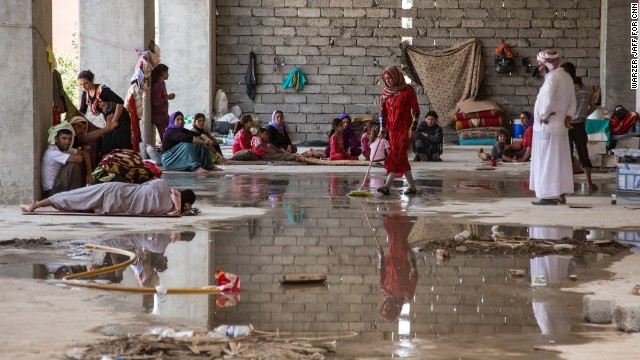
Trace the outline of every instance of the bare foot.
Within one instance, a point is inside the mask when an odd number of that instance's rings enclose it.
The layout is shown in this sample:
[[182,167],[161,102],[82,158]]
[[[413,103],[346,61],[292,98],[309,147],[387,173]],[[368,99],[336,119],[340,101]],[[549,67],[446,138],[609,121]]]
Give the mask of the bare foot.
[[222,171],[224,170],[215,166],[213,168],[208,171]]
[[22,212],[29,213],[34,212],[34,204],[30,204],[32,205],[20,205]]
[[201,167],[200,167],[194,171],[195,173],[200,174],[207,174],[208,172],[207,170]]

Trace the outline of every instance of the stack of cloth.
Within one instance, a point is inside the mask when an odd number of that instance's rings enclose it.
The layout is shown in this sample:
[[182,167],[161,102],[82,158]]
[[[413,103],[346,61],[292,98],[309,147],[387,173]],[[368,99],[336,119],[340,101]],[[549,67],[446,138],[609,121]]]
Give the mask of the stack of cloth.
[[502,127],[503,123],[502,111],[498,109],[475,112],[458,112],[450,117],[455,122],[455,126],[459,139],[460,145],[494,145],[497,131]]

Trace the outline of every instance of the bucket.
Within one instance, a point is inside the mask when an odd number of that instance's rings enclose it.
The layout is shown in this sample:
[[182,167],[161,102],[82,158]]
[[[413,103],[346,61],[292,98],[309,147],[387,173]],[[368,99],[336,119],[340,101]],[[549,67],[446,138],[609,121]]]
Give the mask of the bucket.
[[513,122],[513,138],[522,138],[524,134],[524,129],[521,123],[521,119],[514,119]]

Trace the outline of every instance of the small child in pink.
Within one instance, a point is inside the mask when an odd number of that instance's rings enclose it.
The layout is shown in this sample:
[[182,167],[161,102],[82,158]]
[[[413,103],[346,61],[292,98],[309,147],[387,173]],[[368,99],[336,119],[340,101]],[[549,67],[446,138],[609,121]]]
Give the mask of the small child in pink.
[[[388,155],[390,150],[390,144],[388,140],[384,137],[382,138],[376,137],[374,141],[371,144],[371,159],[376,162],[384,161]],[[383,136],[386,136],[386,132],[387,131],[383,132]]]
[[361,146],[363,151],[363,155],[367,161],[370,159],[371,148],[370,143],[371,145],[371,138],[375,136],[375,130],[377,126],[377,122],[373,121],[369,121],[366,125],[365,131],[362,135],[361,140]]

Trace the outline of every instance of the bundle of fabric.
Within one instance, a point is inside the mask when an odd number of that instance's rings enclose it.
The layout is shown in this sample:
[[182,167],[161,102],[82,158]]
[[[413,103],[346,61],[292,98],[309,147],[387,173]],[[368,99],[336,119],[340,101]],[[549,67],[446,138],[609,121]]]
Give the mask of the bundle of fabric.
[[141,184],[156,177],[154,173],[142,160],[138,152],[126,149],[117,149],[104,156],[93,173],[94,179],[94,184],[114,181]]
[[470,120],[476,118],[487,118],[494,117],[502,115],[502,111],[499,109],[495,109],[493,110],[487,110],[476,112],[464,113],[466,112],[458,112],[450,116],[453,121]]
[[[409,78],[416,83],[423,86],[430,100],[433,110],[441,114],[450,114],[455,112],[457,103],[463,100],[474,99],[477,95],[483,74],[482,67],[482,45],[479,39],[472,39],[445,50],[440,50],[427,53],[411,45],[403,47],[401,62],[404,70]],[[451,119],[442,117],[440,125],[445,126],[450,123]]]

